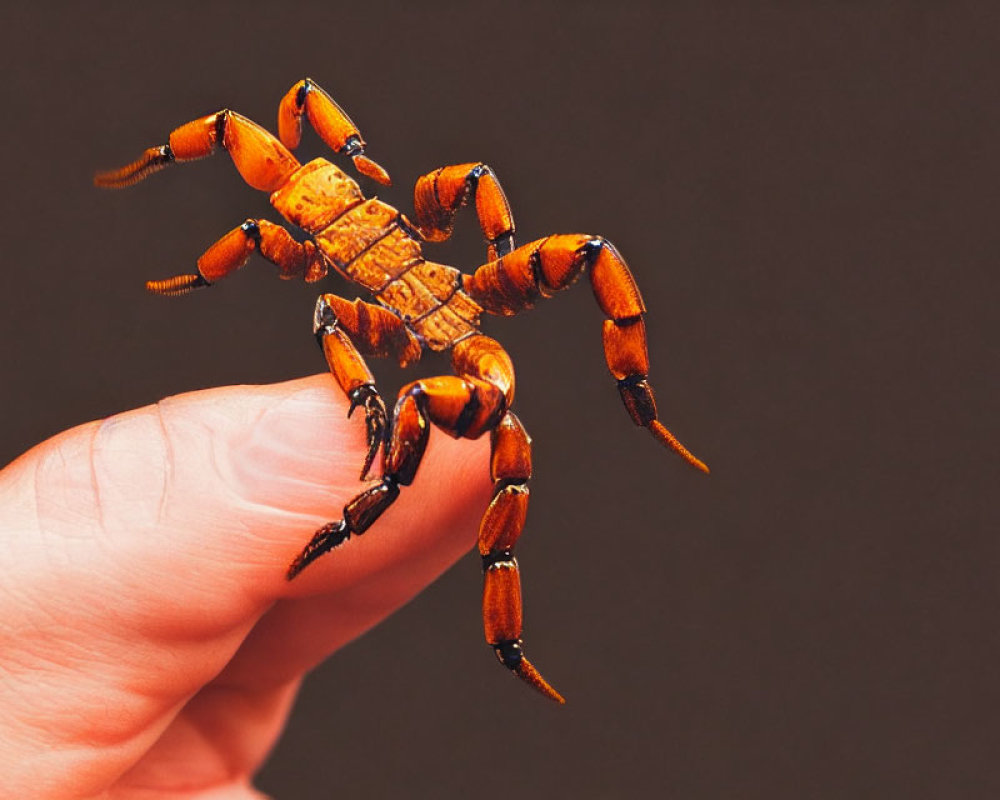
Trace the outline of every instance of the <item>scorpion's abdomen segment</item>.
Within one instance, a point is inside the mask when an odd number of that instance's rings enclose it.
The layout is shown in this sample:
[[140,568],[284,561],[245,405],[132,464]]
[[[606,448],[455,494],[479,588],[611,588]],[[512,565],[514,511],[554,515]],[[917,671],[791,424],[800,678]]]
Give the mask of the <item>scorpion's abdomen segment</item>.
[[431,349],[438,350],[447,349],[464,337],[478,332],[478,316],[482,309],[464,292],[457,291],[447,303],[417,322],[410,325],[426,342]]
[[424,260],[419,242],[410,234],[408,226],[401,225],[399,210],[374,198],[365,201],[355,181],[325,159],[316,159],[296,170],[285,185],[271,196],[272,205],[290,221],[313,235],[317,246],[326,258],[342,275],[366,288],[385,306],[398,314],[407,326],[432,350],[445,350],[460,339],[476,331],[481,307],[460,288],[460,273],[457,269]]
[[287,183],[273,193],[270,198],[271,204],[288,220],[309,233],[319,233],[345,212],[361,203],[364,199],[358,184],[338,167],[322,158],[317,158],[296,170],[288,179]]
[[348,263],[343,265],[343,269],[350,279],[365,286],[377,295],[384,291],[392,282],[423,260],[420,245],[406,232],[395,224],[362,253]]
[[[315,236],[316,242],[330,261],[354,280],[367,286],[374,281],[364,280],[367,276],[363,264],[351,263],[371,248],[376,247],[381,240],[397,232],[402,233],[396,224],[399,213],[394,207],[372,198],[349,209]],[[384,271],[374,269],[372,277],[381,286],[388,278]],[[419,246],[416,251],[419,256]]]
[[407,325],[433,350],[445,350],[463,337],[476,332],[481,307],[459,288],[460,271],[452,267],[420,259],[376,294],[381,302],[400,313]]
[[424,260],[420,245],[400,223],[400,214],[396,209],[376,199],[370,199],[346,211],[330,225],[315,235],[316,244],[342,274],[371,291],[382,304],[396,312],[409,328],[433,350],[446,349],[459,339],[476,331],[481,307],[459,289],[461,273],[456,268]]

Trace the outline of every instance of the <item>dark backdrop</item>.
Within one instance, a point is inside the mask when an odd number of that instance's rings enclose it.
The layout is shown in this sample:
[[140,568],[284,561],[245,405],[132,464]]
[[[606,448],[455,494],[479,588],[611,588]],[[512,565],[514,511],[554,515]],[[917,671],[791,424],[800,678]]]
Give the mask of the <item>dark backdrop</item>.
[[[178,392],[227,383],[276,381],[323,370],[308,329],[315,288],[274,281],[268,268],[249,269],[214,290],[171,303],[143,293],[143,280],[188,270],[207,244],[249,215],[268,214],[265,197],[243,186],[226,157],[168,172],[126,193],[98,193],[89,176],[164,140],[172,126],[227,105],[272,126],[278,99],[298,77],[314,76],[350,111],[397,185],[380,196],[406,209],[415,177],[441,164],[483,159],[495,167],[513,204],[522,242],[552,232],[600,232],[617,243],[634,268],[648,303],[653,372],[665,421],[715,469],[710,480],[686,468],[629,423],[602,362],[598,310],[585,284],[516,320],[487,323],[517,359],[519,412],[537,443],[532,513],[522,548],[531,654],[571,701],[559,710],[504,676],[480,640],[478,562],[471,556],[395,617],[342,652],[310,677],[286,735],[259,780],[277,798],[335,797],[997,797],[1000,787],[997,763],[996,330],[1000,18],[989,3],[663,3],[401,4],[332,2],[112,3],[6,8],[1,28],[3,249],[0,350],[3,461],[63,428]],[[470,269],[482,260],[474,214],[466,213],[456,242],[431,253]],[[388,395],[404,378],[378,367]],[[309,133],[305,156],[324,152]]]

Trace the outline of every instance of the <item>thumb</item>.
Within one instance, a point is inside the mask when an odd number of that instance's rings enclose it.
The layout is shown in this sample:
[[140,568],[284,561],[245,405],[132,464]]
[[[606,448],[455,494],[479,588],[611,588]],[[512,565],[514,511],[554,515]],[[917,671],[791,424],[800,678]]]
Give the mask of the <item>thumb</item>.
[[[406,601],[474,544],[476,522],[489,497],[488,444],[433,435],[416,481],[364,536],[353,538],[288,583],[284,571],[318,526],[340,517],[342,505],[360,490],[359,475],[366,447],[363,419],[347,419],[347,402],[328,374],[270,386],[228,387],[183,395],[67,431],[39,445],[0,472],[0,618],[0,671],[8,676],[0,689],[0,709],[25,732],[24,742],[114,742],[113,758],[92,776],[95,786],[133,761],[161,735],[187,699],[230,664],[229,678],[246,686],[264,674],[235,653],[282,652],[282,670],[299,672]],[[79,775],[84,751],[71,747],[53,750],[27,747],[26,774]],[[321,609],[329,627],[313,626],[298,636],[288,617]],[[285,621],[246,640],[267,609]],[[327,612],[331,593],[353,611],[338,622]],[[272,682],[292,678],[292,674],[263,676]]]
[[[32,510],[23,501],[12,504],[38,518],[38,536],[18,536],[7,552],[22,579],[58,574],[62,581],[82,572],[106,585],[150,597],[161,616],[177,603],[211,602],[214,617],[221,626],[247,613],[247,603],[264,607],[279,597],[337,590],[378,568],[395,542],[378,542],[379,525],[318,562],[290,585],[284,578],[286,568],[317,527],[341,516],[342,505],[363,487],[358,478],[366,447],[363,419],[347,419],[347,402],[327,374],[270,386],[226,387],[171,397],[160,403],[72,429],[36,447],[1,473],[9,493],[31,485]],[[489,490],[486,442],[456,442],[440,435],[433,437],[422,469],[433,481],[419,479],[386,514],[416,521],[424,511],[445,518],[457,508],[485,508]],[[474,532],[438,530],[436,536],[460,538],[452,559],[472,545]]]

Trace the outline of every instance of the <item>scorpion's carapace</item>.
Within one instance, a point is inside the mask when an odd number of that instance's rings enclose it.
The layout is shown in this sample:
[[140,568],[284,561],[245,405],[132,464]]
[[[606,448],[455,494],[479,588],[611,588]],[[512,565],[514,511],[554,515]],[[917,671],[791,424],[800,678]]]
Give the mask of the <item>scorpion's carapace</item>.
[[[479,548],[484,571],[483,616],[486,639],[503,665],[546,696],[561,703],[563,699],[523,655],[520,573],[513,551],[525,523],[531,473],[530,438],[511,409],[515,382],[512,362],[499,343],[478,331],[480,314],[513,315],[564,289],[587,269],[596,301],[605,315],[603,343],[607,363],[631,419],[697,469],[709,472],[660,422],[648,374],[644,304],[631,272],[615,247],[602,237],[577,234],[550,236],[516,248],[514,220],[506,197],[491,167],[478,162],[442,167],[418,179],[415,189],[415,223],[378,199],[365,199],[357,183],[331,162],[318,158],[302,166],[292,153],[299,143],[303,116],[332,150],[349,157],[358,173],[388,186],[387,172],[365,155],[365,144],[357,127],[324,90],[308,78],[297,82],[279,103],[278,138],[245,117],[225,109],[173,130],[166,145],[150,148],[126,167],[96,175],[95,184],[111,188],[127,187],[172,164],[205,157],[222,147],[249,186],[268,192],[274,209],[308,236],[300,243],[283,227],[266,220],[249,219],[220,238],[197,261],[197,272],[146,283],[150,291],[171,297],[208,286],[244,266],[255,251],[276,266],[282,279],[321,280],[331,269],[370,292],[378,304],[325,294],[317,300],[313,328],[334,378],[350,400],[350,413],[363,407],[369,448],[361,471],[363,480],[382,449],[381,476],[345,505],[341,519],[321,527],[288,567],[289,580],[330,549],[368,530],[417,474],[432,423],[457,439],[491,434],[491,472],[495,492],[479,529]],[[471,197],[487,244],[487,262],[470,274],[424,259],[421,242],[447,240],[459,208]],[[403,367],[419,359],[423,348],[452,351],[453,375],[417,380],[400,390],[391,423],[364,356],[394,357]]]

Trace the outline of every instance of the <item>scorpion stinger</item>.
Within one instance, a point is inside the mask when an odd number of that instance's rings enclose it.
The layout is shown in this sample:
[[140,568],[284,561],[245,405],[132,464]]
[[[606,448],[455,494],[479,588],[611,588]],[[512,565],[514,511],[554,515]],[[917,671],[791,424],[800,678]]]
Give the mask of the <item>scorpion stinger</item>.
[[[416,224],[377,198],[366,199],[354,179],[322,157],[301,166],[289,150],[299,144],[303,114],[332,149],[352,157],[359,172],[387,184],[385,170],[364,156],[364,141],[346,114],[313,82],[306,78],[294,85],[279,104],[279,138],[229,109],[185,124],[170,134],[168,145],[152,148],[126,167],[96,175],[96,184],[117,189],[137,182],[169,164],[208,156],[221,145],[248,184],[269,194],[272,207],[306,235],[301,243],[279,224],[251,218],[219,239],[197,261],[198,272],[146,284],[156,294],[179,295],[213,283],[244,266],[255,250],[278,267],[280,277],[318,281],[331,269],[371,293],[376,303],[323,294],[316,303],[314,330],[330,371],[349,402],[351,412],[364,407],[368,445],[362,469],[363,480],[382,450],[381,476],[345,504],[341,519],[321,527],[287,567],[288,580],[352,536],[363,535],[416,477],[432,423],[453,437],[476,438],[490,432],[493,498],[481,522],[478,540],[484,575],[482,613],[486,639],[501,663],[550,699],[564,701],[523,655],[520,569],[512,552],[525,524],[531,468],[530,438],[511,409],[514,397],[514,367],[500,344],[478,331],[481,313],[513,315],[569,286],[586,269],[596,300],[606,317],[603,333],[605,357],[630,417],[696,468],[708,471],[660,422],[649,382],[644,303],[631,273],[617,250],[605,238],[578,234],[549,236],[515,249],[513,216],[494,170],[480,162],[446,166],[420,177],[414,189]],[[423,258],[422,242],[448,239],[459,207],[472,199],[487,246],[488,262],[470,275]],[[417,360],[425,347],[437,351],[451,350],[454,374],[411,382],[400,391],[391,423],[364,356],[394,357],[403,367]]]

